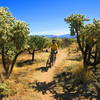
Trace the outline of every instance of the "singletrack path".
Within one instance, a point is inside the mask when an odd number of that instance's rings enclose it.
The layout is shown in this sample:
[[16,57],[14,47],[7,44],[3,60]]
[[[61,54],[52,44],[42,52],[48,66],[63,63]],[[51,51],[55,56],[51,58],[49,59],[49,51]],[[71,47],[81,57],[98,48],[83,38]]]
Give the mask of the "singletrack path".
[[[57,55],[57,58],[55,63],[54,66],[53,65],[50,69],[49,68],[47,72],[42,70],[46,68],[45,65],[46,62],[42,62],[37,64],[33,64],[32,66],[30,65],[25,68],[20,69],[18,72],[14,73],[13,74],[10,78],[9,81],[13,86],[13,88],[18,92],[14,94],[16,95],[10,97],[10,96],[6,98],[2,99],[5,100],[56,100],[51,96],[53,95],[49,92],[45,94],[42,93],[38,91],[37,90],[36,92],[34,88],[30,88],[29,85],[30,84],[35,83],[33,82],[38,82],[42,83],[45,82],[46,84],[53,81],[53,79],[54,75],[58,73],[60,71],[65,67],[64,60],[65,62],[67,57],[68,57],[67,53],[68,55],[68,50],[66,49],[61,49]],[[43,56],[42,54],[40,57]],[[67,63],[70,64],[70,62]],[[48,56],[47,57],[48,59]]]

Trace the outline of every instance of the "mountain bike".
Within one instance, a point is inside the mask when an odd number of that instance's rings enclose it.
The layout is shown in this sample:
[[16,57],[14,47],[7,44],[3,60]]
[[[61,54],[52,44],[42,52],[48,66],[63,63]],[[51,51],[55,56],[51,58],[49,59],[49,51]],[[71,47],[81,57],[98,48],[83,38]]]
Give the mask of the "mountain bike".
[[54,65],[54,64],[56,60],[56,58],[57,50],[52,50],[46,63],[46,67],[48,67],[48,68]]

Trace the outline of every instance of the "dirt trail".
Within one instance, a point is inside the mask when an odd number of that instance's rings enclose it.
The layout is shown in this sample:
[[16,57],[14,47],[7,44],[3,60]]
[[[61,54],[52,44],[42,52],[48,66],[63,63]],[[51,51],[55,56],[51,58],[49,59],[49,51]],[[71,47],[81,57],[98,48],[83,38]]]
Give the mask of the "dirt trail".
[[[76,52],[76,49],[75,49],[72,44],[72,47],[71,46],[68,48],[64,49],[60,49],[58,55],[57,53],[57,58],[55,63],[54,66],[53,66],[46,71],[45,69],[48,69],[45,66],[46,61],[48,57],[49,53],[38,53],[36,57],[38,61],[31,65],[26,65],[21,68],[21,67],[16,70],[18,71],[13,71],[13,73],[9,80],[12,90],[15,90],[15,93],[11,93],[11,98],[10,96],[8,97],[3,98],[2,100],[58,100],[53,98],[55,98],[55,96],[56,92],[61,93],[62,93],[62,87],[56,86],[55,85],[59,85],[51,82],[55,81],[54,80],[54,77],[55,75],[60,73],[66,71],[67,67],[70,70],[71,67],[74,71],[75,70],[79,67],[77,65],[82,63],[79,60],[81,56],[80,53],[81,52]],[[90,100],[88,99],[77,99],[80,97],[76,97],[71,100]],[[24,62],[26,60],[25,58],[30,59],[30,56],[28,55],[26,55],[24,59],[23,58]],[[69,52],[69,48],[72,48],[70,51]],[[56,90],[58,91],[55,92],[55,90]],[[23,55],[22,57],[24,57]],[[65,100],[64,98],[63,100]],[[54,84],[54,87],[53,86]]]
[[[62,66],[62,62],[63,62],[65,58],[66,60],[66,56],[65,51],[67,50],[63,49],[65,50],[60,51],[58,55],[57,56],[56,62],[55,62],[54,66],[51,66],[53,67],[46,72],[42,73],[40,73],[38,78],[37,79],[38,81],[42,82],[46,81],[44,82],[49,82],[53,81],[53,77],[55,73],[54,73],[56,69],[57,69]],[[36,76],[38,76],[37,74]]]
[[[34,67],[32,68],[21,69],[17,74],[12,75],[11,79],[10,80],[12,85],[14,83],[15,87],[14,87],[18,92],[15,96],[11,96],[12,99],[13,98],[15,100],[54,100],[54,97],[53,99],[52,94],[48,93],[44,95],[40,92],[33,91],[35,90],[31,88],[29,88],[29,84],[34,82],[35,81],[40,82],[44,82],[48,83],[54,80],[53,79],[53,78],[55,74],[56,70],[61,69],[63,65],[63,61],[66,59],[67,53],[66,54],[67,50],[66,49],[60,50],[57,56],[57,58],[54,66],[51,67],[53,68],[50,68],[47,72],[43,72],[40,70],[36,70],[36,68],[39,68],[44,67],[45,69],[45,62],[41,64],[42,63],[36,64],[37,66],[35,69]],[[6,98],[2,100],[13,100],[11,99],[10,98],[10,96],[9,99]],[[33,66],[35,66],[34,63]],[[12,82],[13,80],[13,83]]]
[[[52,68],[47,71],[49,72],[41,73],[40,76],[36,79],[40,82],[44,82],[48,83],[54,80],[53,79],[53,78],[55,74],[55,70],[60,68],[62,66],[62,62],[63,62],[65,58],[66,60],[66,56],[65,51],[67,50],[63,49],[65,50],[60,51],[58,55],[57,54],[57,58],[54,66],[52,66]],[[39,100],[54,100],[54,99],[50,93],[49,93],[45,95],[40,94],[42,95],[40,97],[42,98]]]

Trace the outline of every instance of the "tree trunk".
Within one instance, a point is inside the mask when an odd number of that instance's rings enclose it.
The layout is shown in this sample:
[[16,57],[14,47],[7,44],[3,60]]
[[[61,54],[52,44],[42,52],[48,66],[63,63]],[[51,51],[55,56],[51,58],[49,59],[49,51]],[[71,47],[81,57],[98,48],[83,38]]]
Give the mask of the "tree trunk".
[[83,55],[83,65],[86,70],[88,68],[88,64],[86,63],[88,63],[87,58],[87,52],[86,49]]
[[[87,51],[86,47],[84,51],[84,47],[81,46],[84,44],[81,44],[80,37],[78,32],[78,28],[76,26],[75,30],[77,37],[77,41],[79,48],[81,51],[83,59],[83,65],[85,69],[87,69],[87,65],[86,61],[87,57]],[[83,42],[83,41],[82,40],[82,42]]]
[[85,47],[85,43],[84,40],[85,40],[83,35],[82,40],[82,46],[84,51]]
[[34,62],[35,58],[35,50],[33,50],[32,55],[32,62]]
[[77,42],[80,49],[82,53],[82,57],[84,53],[84,50],[81,44],[79,33],[77,28],[75,28],[76,33],[77,37]]
[[9,77],[12,72],[15,64],[18,57],[23,51],[20,51],[20,52],[16,54],[12,62],[11,67],[9,70]]
[[1,53],[2,55],[2,59],[3,67],[5,71],[6,76],[8,73],[8,71],[6,67],[5,57],[4,50],[4,46],[2,49],[2,53]]

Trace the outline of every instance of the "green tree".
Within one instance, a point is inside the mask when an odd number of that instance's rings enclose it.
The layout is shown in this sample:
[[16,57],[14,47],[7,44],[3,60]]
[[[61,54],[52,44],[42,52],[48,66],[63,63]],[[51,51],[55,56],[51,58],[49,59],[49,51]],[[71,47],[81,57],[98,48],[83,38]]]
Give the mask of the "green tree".
[[32,61],[34,61],[35,57],[35,51],[37,51],[41,50],[47,46],[48,42],[48,41],[45,37],[34,35],[36,36],[31,36],[33,35],[29,36],[28,42],[29,48],[28,50],[31,55],[32,53]]
[[91,24],[89,24],[85,25],[83,29],[81,29],[80,33],[81,31],[81,38],[83,39],[84,37],[84,42],[82,39],[82,42],[84,50],[84,63],[87,63],[85,64],[95,66],[100,63],[100,22],[98,22],[98,21],[94,19],[94,22]]
[[27,42],[27,37],[29,33],[29,29],[27,24],[23,22],[16,20],[9,11],[8,8],[6,8],[0,7],[0,49],[2,57],[2,59],[3,67],[7,76],[9,76],[11,73],[16,62],[18,55],[22,53],[25,49],[25,46]]
[[[99,35],[100,31],[100,22],[95,19],[94,18],[94,22],[92,24],[88,24],[86,25],[85,26],[84,21],[88,21],[90,20],[83,15],[77,14],[72,14],[72,15],[64,19],[66,22],[70,24],[71,35],[76,35],[77,37],[77,42],[82,53],[84,67],[86,68],[90,65],[95,66],[99,63],[99,60],[97,60],[99,57],[98,58],[100,50],[98,49],[100,46],[99,47],[100,33]],[[94,49],[94,54],[93,52]]]

